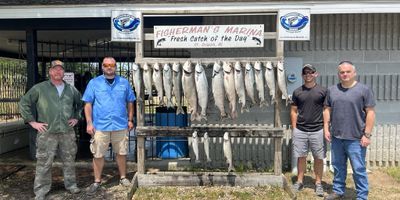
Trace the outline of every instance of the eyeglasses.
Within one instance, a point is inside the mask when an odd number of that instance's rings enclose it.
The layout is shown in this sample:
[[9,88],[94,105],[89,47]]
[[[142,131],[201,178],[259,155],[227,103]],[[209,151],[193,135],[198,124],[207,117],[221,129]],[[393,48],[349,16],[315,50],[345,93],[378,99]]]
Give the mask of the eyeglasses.
[[304,75],[311,75],[315,73],[314,71],[305,71],[301,74]]
[[109,67],[113,68],[117,65],[113,64],[103,64],[103,67],[106,67],[104,68]]

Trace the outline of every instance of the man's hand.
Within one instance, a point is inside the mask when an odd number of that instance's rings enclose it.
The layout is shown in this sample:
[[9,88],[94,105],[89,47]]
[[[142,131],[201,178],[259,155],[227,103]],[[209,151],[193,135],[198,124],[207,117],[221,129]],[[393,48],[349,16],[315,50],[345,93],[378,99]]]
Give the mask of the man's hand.
[[92,136],[95,134],[95,129],[92,123],[88,123],[87,126],[87,133]]
[[134,125],[132,121],[128,121],[128,130],[131,131],[134,127]]
[[76,119],[70,119],[68,120],[68,124],[70,127],[74,127],[78,122],[78,120]]
[[366,137],[363,135],[360,141],[360,143],[362,147],[366,147],[371,143],[370,139]]
[[35,122],[31,121],[33,122],[29,122],[30,125],[40,133],[43,133],[47,131],[48,124],[44,123]]
[[331,142],[331,135],[330,131],[324,131],[324,136],[327,142]]

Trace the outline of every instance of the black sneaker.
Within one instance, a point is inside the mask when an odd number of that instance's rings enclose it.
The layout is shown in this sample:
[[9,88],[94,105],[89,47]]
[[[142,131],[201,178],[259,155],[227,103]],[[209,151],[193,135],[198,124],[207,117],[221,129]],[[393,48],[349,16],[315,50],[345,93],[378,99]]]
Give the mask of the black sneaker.
[[94,182],[96,183],[92,183],[86,190],[86,191],[89,195],[94,194],[99,190],[101,186],[101,182]]
[[295,192],[299,192],[300,191],[304,188],[304,184],[300,182],[296,182],[292,187],[292,188]]

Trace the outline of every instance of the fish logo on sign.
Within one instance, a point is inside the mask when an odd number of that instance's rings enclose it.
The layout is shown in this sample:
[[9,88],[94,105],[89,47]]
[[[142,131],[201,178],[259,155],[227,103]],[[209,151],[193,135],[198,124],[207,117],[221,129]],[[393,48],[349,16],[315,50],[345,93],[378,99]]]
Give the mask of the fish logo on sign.
[[113,26],[118,30],[122,32],[131,32],[135,30],[139,25],[140,23],[140,19],[128,14],[122,14],[114,18],[113,19]]
[[309,18],[308,17],[296,12],[292,12],[285,15],[280,18],[280,22],[283,28],[284,28],[289,31],[295,31],[293,32],[299,31],[305,27],[309,22]]

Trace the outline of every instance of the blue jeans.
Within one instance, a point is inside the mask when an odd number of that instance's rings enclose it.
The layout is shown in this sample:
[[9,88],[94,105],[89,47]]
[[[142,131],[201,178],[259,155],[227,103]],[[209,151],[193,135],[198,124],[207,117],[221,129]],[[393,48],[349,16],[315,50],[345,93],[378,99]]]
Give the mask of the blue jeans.
[[365,164],[366,148],[361,146],[359,140],[348,140],[340,139],[332,137],[331,149],[332,157],[332,163],[334,170],[333,188],[333,192],[340,195],[344,195],[346,183],[345,182],[347,174],[347,159],[349,158],[352,167],[353,173],[353,178],[356,187],[357,199],[368,199],[368,179]]

